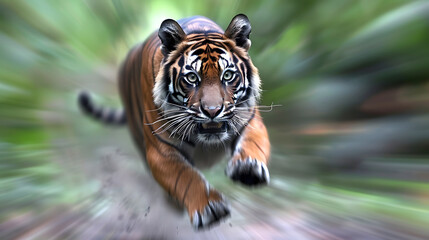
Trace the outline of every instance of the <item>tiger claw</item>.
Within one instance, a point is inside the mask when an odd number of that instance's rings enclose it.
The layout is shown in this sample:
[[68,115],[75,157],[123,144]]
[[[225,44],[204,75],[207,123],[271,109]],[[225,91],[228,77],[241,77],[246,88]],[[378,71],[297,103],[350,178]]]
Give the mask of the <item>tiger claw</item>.
[[267,166],[262,162],[252,158],[248,157],[246,160],[230,161],[229,162],[225,172],[227,176],[231,178],[234,181],[238,181],[245,185],[252,186],[268,184],[270,180],[269,172]]
[[204,207],[203,211],[199,212],[200,211],[195,211],[193,215],[192,222],[194,229],[199,230],[210,228],[213,225],[219,224],[220,220],[224,219],[229,216],[230,216],[230,212],[228,204],[225,200],[221,200],[223,201],[209,201],[208,205]]

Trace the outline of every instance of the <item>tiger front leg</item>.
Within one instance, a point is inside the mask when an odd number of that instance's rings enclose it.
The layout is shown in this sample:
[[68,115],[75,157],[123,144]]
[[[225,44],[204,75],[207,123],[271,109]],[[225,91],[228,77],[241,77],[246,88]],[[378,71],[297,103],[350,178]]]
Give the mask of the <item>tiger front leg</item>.
[[252,186],[268,184],[270,179],[269,172],[267,167],[270,153],[270,144],[267,131],[265,126],[263,123],[258,111],[256,111],[255,116],[249,123],[245,130],[244,130],[231,159],[228,163],[226,170],[226,174],[234,181],[238,181],[248,186]]
[[229,216],[230,212],[228,204],[221,193],[210,187],[208,183],[200,173],[196,170],[174,149],[168,146],[162,144],[155,147],[147,147],[147,157],[148,163],[154,177],[163,188],[175,199],[181,204],[186,207],[191,223],[195,229],[202,229],[207,228],[217,223],[221,220]]

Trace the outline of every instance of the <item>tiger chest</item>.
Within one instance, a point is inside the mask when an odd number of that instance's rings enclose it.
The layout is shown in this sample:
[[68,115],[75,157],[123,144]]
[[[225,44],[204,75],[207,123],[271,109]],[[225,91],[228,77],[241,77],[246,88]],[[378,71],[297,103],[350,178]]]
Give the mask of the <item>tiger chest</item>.
[[202,144],[201,145],[189,146],[185,147],[185,151],[191,159],[192,163],[196,168],[201,169],[207,169],[224,160],[228,160],[231,155],[231,143],[224,143],[226,144],[214,147],[212,146],[208,147]]

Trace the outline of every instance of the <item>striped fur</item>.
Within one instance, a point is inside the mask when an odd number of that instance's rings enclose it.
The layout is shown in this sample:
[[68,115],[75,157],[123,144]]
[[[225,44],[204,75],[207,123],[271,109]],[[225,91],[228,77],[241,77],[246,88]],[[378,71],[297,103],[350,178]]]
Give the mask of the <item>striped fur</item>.
[[80,92],[78,100],[78,103],[83,113],[84,113],[98,121],[111,125],[126,125],[126,117],[125,113],[121,108],[120,110],[116,109],[111,109],[103,107],[97,106],[94,104],[90,96],[87,92]]
[[[270,151],[268,136],[257,106],[260,96],[260,81],[258,71],[252,62],[247,52],[251,44],[249,39],[250,23],[245,15],[240,14],[233,19],[225,32],[215,23],[204,17],[193,17],[176,21],[169,19],[162,23],[158,32],[151,35],[145,42],[134,47],[129,53],[121,68],[119,76],[119,87],[128,125],[134,140],[142,155],[146,160],[154,178],[169,194],[187,209],[191,222],[196,229],[206,228],[229,216],[229,207],[221,193],[211,187],[201,173],[194,167],[212,164],[226,156],[230,159],[225,173],[233,180],[251,186],[265,184],[269,182],[268,162]],[[88,109],[94,109],[91,104],[82,104]]]

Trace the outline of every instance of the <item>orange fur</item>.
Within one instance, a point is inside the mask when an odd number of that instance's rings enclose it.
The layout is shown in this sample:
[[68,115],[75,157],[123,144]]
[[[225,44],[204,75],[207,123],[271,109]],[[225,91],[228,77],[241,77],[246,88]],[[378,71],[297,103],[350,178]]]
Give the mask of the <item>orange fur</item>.
[[268,134],[265,126],[262,121],[262,119],[259,115],[259,111],[257,109],[255,112],[255,117],[250,121],[248,126],[243,134],[241,145],[240,149],[237,150],[233,157],[233,161],[242,161],[250,157],[254,158],[262,162],[267,165],[270,155],[270,143],[268,138]]
[[[190,217],[191,222],[195,222],[195,213],[203,214],[205,208],[212,203],[224,201],[222,195],[217,191],[208,187],[207,182],[199,172],[192,166],[188,152],[182,149],[176,138],[170,136],[170,131],[157,131],[169,122],[158,119],[163,116],[161,108],[155,104],[152,92],[155,86],[164,77],[163,66],[167,60],[174,59],[182,55],[179,50],[171,52],[168,56],[164,55],[161,49],[162,43],[156,34],[152,34],[145,42],[133,48],[128,55],[121,69],[119,77],[119,87],[122,100],[127,116],[128,124],[134,140],[142,155],[146,160],[153,176],[158,182],[172,197],[185,206]],[[249,126],[241,131],[241,140],[237,140],[241,148],[235,152],[232,158],[234,162],[240,161],[252,156],[266,165],[268,164],[270,148],[267,132],[257,109],[255,110],[254,117],[250,119]],[[194,106],[199,107],[201,99],[207,102],[211,100],[206,94],[212,94],[217,91],[222,91],[219,95],[223,100],[223,104],[233,104],[231,88],[223,90],[219,77],[220,72],[212,62],[207,68],[205,73],[201,73],[204,78],[200,91],[194,90],[190,91],[190,102],[187,107]],[[186,30],[214,29],[220,31],[213,22],[206,19],[200,20],[191,20],[187,26],[181,26]],[[218,36],[223,43],[236,49],[237,54],[241,54],[243,61],[250,61],[246,51],[235,46],[234,42],[221,34],[214,33],[213,36]],[[199,35],[188,34],[184,42],[195,42]],[[253,73],[257,77],[257,69],[251,65]],[[182,44],[177,46],[177,50],[186,46]],[[259,82],[257,82],[255,88],[259,89]]]

